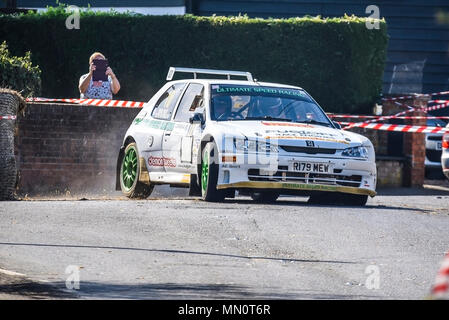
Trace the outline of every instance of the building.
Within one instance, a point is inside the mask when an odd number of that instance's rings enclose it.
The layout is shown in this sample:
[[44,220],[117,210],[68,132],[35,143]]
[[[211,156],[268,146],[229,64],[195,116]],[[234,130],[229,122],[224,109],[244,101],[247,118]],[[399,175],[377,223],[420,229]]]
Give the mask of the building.
[[[66,0],[61,2],[70,5],[74,5],[80,7],[88,7],[89,4],[93,10],[104,11],[109,11],[112,7],[116,11],[121,12],[130,11],[143,14],[156,15],[163,15],[167,14],[174,15],[181,15],[185,13],[185,0],[129,0],[125,1],[121,0]],[[14,0],[18,8],[36,9],[37,11],[44,10],[48,6],[56,6],[56,0]]]

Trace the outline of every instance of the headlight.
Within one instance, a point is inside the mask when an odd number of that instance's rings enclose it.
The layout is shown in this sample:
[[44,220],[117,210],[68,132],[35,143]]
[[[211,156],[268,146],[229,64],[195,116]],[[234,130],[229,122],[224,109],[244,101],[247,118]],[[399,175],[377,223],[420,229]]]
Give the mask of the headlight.
[[275,153],[279,152],[278,147],[275,145],[268,143],[259,143],[258,146],[258,151],[261,152]]
[[358,147],[353,147],[343,150],[342,154],[343,156],[359,158],[368,158],[368,151],[366,147],[360,146]]
[[264,152],[268,153],[273,152],[278,152],[278,148],[274,145],[265,141],[266,140],[251,140],[238,138],[234,138],[234,145],[237,151],[250,152]]
[[247,149],[247,141],[246,139],[234,138],[234,145],[236,149],[236,150],[241,151],[246,151]]

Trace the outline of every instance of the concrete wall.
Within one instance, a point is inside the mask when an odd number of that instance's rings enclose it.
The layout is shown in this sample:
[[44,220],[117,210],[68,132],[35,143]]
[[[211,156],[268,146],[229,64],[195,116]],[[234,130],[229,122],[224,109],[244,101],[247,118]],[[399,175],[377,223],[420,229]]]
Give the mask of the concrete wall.
[[377,173],[377,187],[402,187],[404,183],[404,170],[405,162],[397,159],[387,158],[383,159],[379,157],[376,161]]

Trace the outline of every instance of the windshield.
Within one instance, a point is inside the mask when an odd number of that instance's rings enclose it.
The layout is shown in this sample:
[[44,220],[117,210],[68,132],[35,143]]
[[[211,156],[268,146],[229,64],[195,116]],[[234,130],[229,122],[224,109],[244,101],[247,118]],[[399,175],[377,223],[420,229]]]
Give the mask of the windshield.
[[286,88],[255,86],[231,85],[212,84],[211,87],[211,116],[212,120],[220,121],[239,120],[265,120],[312,123],[328,126],[332,125],[321,109],[303,90],[291,88]]

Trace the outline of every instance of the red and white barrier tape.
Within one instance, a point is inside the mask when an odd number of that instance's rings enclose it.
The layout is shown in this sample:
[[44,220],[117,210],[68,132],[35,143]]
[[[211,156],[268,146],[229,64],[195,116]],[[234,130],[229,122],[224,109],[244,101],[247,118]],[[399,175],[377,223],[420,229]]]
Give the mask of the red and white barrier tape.
[[438,104],[443,104],[449,102],[449,100],[429,100],[428,103],[429,104],[437,103]]
[[[403,116],[406,114],[417,110],[417,109],[413,107],[407,106],[409,109],[398,113],[394,115],[390,116],[382,116],[376,119],[369,120],[357,123],[354,123],[343,129],[345,129],[346,130],[357,126],[358,127],[362,124],[366,124],[385,120],[392,119],[396,119],[401,116]],[[446,103],[422,109],[423,112],[426,112],[440,109],[445,108],[449,106],[449,101]],[[397,104],[401,105],[403,105],[397,102],[396,102]]]
[[12,116],[0,116],[0,120],[16,120],[16,116],[10,115]]
[[333,118],[351,118],[368,119],[377,119],[381,116],[371,115],[357,115],[339,114],[328,114],[328,117]]
[[397,113],[397,114],[390,116],[382,116],[376,119],[369,120],[361,122],[349,124],[348,127],[344,128],[346,130],[354,127],[358,127],[361,125],[373,123],[378,121],[382,121],[384,120],[397,118],[398,116],[402,116],[410,112],[415,111],[414,107],[413,109],[412,107],[411,109]]
[[436,298],[439,298],[444,297],[449,298],[449,252],[448,252],[445,257],[435,280],[435,282],[433,287],[431,291],[432,296]]
[[432,111],[441,109],[445,108],[449,106],[449,101],[445,100],[437,100],[444,102],[441,104],[436,105],[432,106],[429,106],[425,108],[418,109],[418,108],[413,107],[397,102],[394,103],[401,106],[405,106],[409,108],[408,112],[411,112],[417,110],[417,109],[422,111],[426,113],[429,111]]
[[[385,116],[384,119],[387,119],[388,117],[398,119],[442,119],[449,120],[449,116],[428,116],[430,117],[422,116]],[[378,116],[358,115],[327,115],[331,118],[350,118],[371,119],[378,119],[382,116]]]
[[424,112],[427,112],[437,110],[448,107],[449,105],[449,101],[446,101],[445,103],[433,106],[430,106],[423,109]]
[[126,101],[118,100],[94,99],[64,99],[42,98],[29,98],[25,100],[28,102],[61,102],[77,104],[86,105],[98,106],[109,107],[114,107],[135,108],[142,108],[145,102]]
[[392,131],[400,132],[423,133],[440,133],[449,132],[449,128],[438,127],[422,126],[401,125],[393,124],[371,123],[360,123],[342,122],[338,122],[342,125],[347,125],[347,127],[344,127],[343,130],[347,130],[355,127],[371,129],[377,130]]
[[405,96],[386,98],[382,98],[383,101],[393,101],[400,100],[409,99],[422,96],[429,96],[444,95],[448,95],[449,93],[449,91],[444,91],[442,92],[433,93],[427,94],[418,94]]

